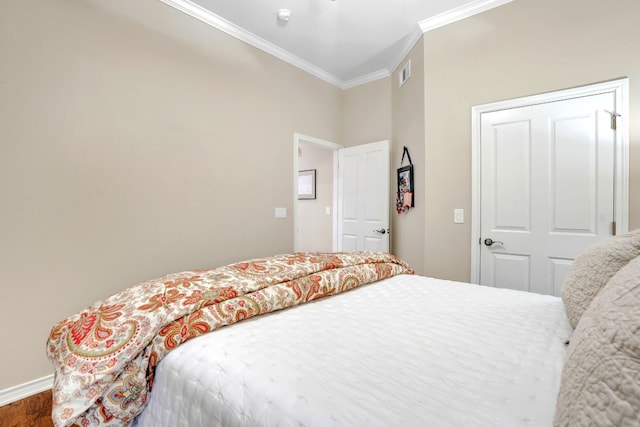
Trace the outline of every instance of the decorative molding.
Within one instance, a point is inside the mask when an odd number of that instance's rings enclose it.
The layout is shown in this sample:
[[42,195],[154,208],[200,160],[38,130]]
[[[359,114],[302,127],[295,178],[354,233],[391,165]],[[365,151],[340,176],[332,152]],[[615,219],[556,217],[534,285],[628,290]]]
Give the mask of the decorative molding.
[[39,393],[51,389],[53,385],[54,375],[50,373],[50,375],[25,383],[6,389],[0,391],[0,407]]
[[189,0],[159,0],[164,3],[234,37],[307,72],[325,81],[338,87],[342,87],[344,82],[331,74],[323,70],[293,54],[249,32],[244,29],[196,4]]
[[419,25],[423,33],[427,32],[483,12],[503,5],[509,3],[514,0],[477,0],[437,15],[419,22]]
[[388,77],[392,74],[386,69],[382,69],[356,78],[340,84],[342,85],[337,86],[342,89],[349,89],[361,85],[384,78]]
[[422,38],[423,34],[421,31],[414,31],[411,35],[407,37],[404,45],[402,49],[398,53],[395,58],[391,63],[388,68],[389,74],[393,74],[398,67],[405,61],[410,52],[418,41]]
[[408,36],[403,46],[392,61],[386,68],[346,81],[337,77],[293,54],[215,14],[190,0],[159,0],[162,2],[198,20],[284,61],[341,89],[348,89],[390,76],[404,60],[424,32],[443,26],[513,1],[514,0],[477,0],[444,13],[419,22],[420,31],[416,31]]

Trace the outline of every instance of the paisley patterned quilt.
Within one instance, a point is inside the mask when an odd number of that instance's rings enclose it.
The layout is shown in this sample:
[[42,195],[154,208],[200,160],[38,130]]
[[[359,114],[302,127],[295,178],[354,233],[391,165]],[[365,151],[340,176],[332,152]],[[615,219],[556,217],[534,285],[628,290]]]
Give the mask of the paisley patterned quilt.
[[400,274],[413,274],[412,268],[391,254],[368,252],[350,253],[297,253],[252,260],[208,270],[181,272],[139,284],[105,299],[57,324],[52,330],[47,345],[47,355],[56,367],[53,391],[53,421],[56,426],[127,426],[143,410],[153,383],[154,368],[167,353],[189,339],[239,321],[345,291],[361,285]]

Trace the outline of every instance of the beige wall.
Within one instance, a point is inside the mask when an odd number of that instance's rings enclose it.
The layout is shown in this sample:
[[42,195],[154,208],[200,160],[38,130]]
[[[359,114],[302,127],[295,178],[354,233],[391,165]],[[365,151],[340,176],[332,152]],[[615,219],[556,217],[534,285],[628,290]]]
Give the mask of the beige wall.
[[[297,251],[312,251],[329,252],[333,249],[333,176],[334,172],[333,164],[334,150],[310,142],[300,141],[299,147],[298,170],[316,169],[316,199],[297,201],[297,214],[298,240]],[[328,206],[330,210],[329,216],[325,211]]]
[[[399,215],[394,209],[392,213],[392,245],[393,253],[408,262],[415,269],[418,274],[424,274],[425,220],[425,212],[430,209],[428,201],[425,196],[425,158],[424,91],[424,72],[423,41],[421,38],[415,45],[393,75],[391,80],[392,94],[392,153],[391,157],[392,171],[392,199],[394,203],[397,184],[397,169],[401,164],[403,145],[408,148],[414,168],[414,199],[415,207],[406,212]],[[408,60],[411,60],[411,77],[399,88],[399,72]],[[406,157],[403,165],[409,165]]]
[[342,144],[347,147],[390,139],[392,134],[392,108],[390,78],[385,78],[345,90],[343,96],[343,121]]
[[282,206],[293,212],[293,161],[292,136],[296,131],[339,143],[342,131],[342,95],[339,89],[154,0],[53,0],[47,1],[25,0],[0,4],[0,269],[1,275],[0,322],[5,329],[0,360],[0,390],[50,374],[53,370],[45,356],[45,342],[52,324],[106,296],[137,282],[184,269],[212,267],[243,259],[293,250],[293,218],[274,219],[274,208]]
[[[506,5],[427,33],[424,37],[424,52],[426,171],[425,182],[427,202],[425,240],[425,273],[432,276],[467,281],[470,275],[471,146],[471,106],[626,77],[630,79],[630,187],[630,228],[640,227],[640,119],[640,58],[638,54],[640,3],[636,0],[618,0],[607,2],[592,0],[517,0]],[[453,208],[465,208],[467,222],[463,225],[452,224]]]

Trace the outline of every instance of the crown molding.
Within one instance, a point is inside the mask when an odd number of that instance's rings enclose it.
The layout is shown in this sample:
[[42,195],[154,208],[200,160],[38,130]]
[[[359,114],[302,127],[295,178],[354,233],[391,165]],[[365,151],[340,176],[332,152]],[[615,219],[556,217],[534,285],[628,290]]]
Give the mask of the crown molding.
[[2,406],[28,397],[47,390],[52,389],[54,378],[53,373],[49,375],[41,378],[3,390],[0,390],[0,406]]
[[387,69],[389,74],[392,75],[398,67],[406,58],[415,45],[421,38],[424,34],[420,31],[415,31],[409,36],[408,36],[402,48],[398,52],[394,59],[389,65]]
[[346,81],[342,80],[320,68],[250,32],[215,14],[190,0],[159,0],[162,2],[198,20],[284,61],[308,73],[341,89],[347,89],[384,78],[389,77],[406,57],[425,31],[426,32],[466,18],[513,1],[514,0],[477,0],[428,19],[418,22],[421,31],[417,31],[408,36],[403,46],[398,52],[394,59],[386,68]]
[[261,50],[311,74],[333,85],[341,88],[346,83],[333,75],[319,68],[295,55],[251,33],[227,20],[188,0],[159,0],[162,2],[205,23]]
[[503,5],[509,3],[514,0],[477,0],[419,22],[419,25],[423,33],[427,32],[463,19]]
[[338,86],[342,89],[348,89],[371,82],[388,77],[391,75],[388,69],[383,69],[349,80]]

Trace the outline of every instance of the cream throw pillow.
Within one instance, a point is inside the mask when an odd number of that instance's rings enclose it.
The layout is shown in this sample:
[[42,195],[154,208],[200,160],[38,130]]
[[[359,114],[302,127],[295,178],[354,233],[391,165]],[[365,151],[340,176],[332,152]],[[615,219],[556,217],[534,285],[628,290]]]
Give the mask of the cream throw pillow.
[[609,280],[616,273],[632,259],[640,255],[640,228],[628,233],[622,234],[600,242],[586,249],[573,263],[564,282],[562,290],[562,297],[570,324],[575,329],[581,317],[599,291]]
[[592,426],[614,426],[623,427],[640,426],[640,257],[637,257],[620,270],[595,297],[583,316],[571,338],[562,375],[554,423],[555,427]]

